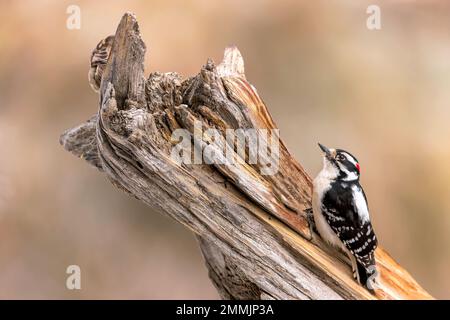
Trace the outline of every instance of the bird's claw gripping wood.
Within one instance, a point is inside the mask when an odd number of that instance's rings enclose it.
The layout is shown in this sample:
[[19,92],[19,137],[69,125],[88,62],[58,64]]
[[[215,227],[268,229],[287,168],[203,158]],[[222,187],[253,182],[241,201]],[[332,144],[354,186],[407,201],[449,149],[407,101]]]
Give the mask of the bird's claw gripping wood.
[[[123,17],[117,29],[99,86],[100,102],[98,113],[91,120],[64,133],[60,140],[65,148],[100,169],[114,185],[189,228],[197,236],[212,281],[223,298],[252,299],[374,299],[373,295],[353,281],[349,268],[337,258],[329,255],[320,243],[316,245],[307,240],[311,236],[303,210],[311,206],[311,179],[280,140],[279,172],[271,176],[260,175],[258,166],[244,162],[233,166],[219,165],[180,165],[171,160],[170,153],[172,147],[171,134],[177,128],[183,128],[192,133],[193,121],[200,121],[205,128],[240,128],[271,129],[276,127],[268,110],[256,90],[246,79],[242,56],[236,46],[225,49],[224,60],[217,67],[210,59],[196,76],[184,79],[175,73],[151,73],[147,79],[144,75],[144,57],[146,49],[141,37],[135,15],[127,13]],[[376,255],[382,278],[382,288],[376,297],[386,299],[431,298],[399,265],[380,249]],[[216,183],[225,180],[226,184]]]
[[307,220],[310,234],[310,236],[308,239],[309,241],[313,241],[314,237],[314,235],[318,233],[316,228],[314,220],[313,211],[312,207],[308,208],[307,208],[303,211],[306,219]]

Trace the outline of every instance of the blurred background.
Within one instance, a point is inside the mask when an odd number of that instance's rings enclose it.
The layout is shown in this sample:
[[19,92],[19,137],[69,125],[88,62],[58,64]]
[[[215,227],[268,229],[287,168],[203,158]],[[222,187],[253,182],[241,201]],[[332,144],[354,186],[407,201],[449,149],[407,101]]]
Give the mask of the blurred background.
[[[282,137],[291,151],[312,176],[320,170],[321,161],[316,142],[346,149],[356,155],[362,165],[362,182],[369,199],[372,218],[381,243],[435,298],[450,298],[450,187],[450,3],[446,1],[301,1],[295,0],[273,1],[207,1],[15,1],[1,0],[0,10],[0,298],[94,298],[149,298],[211,299],[219,297],[210,282],[194,237],[181,226],[115,189],[102,174],[62,149],[58,142],[60,133],[88,119],[97,109],[98,96],[88,87],[87,76],[90,53],[99,40],[114,32],[123,13],[130,10],[136,13],[147,48],[146,71],[177,71],[186,77],[197,73],[208,57],[220,62],[224,46],[236,43],[245,58],[247,77],[265,100],[280,129]],[[72,264],[80,265],[82,274],[82,290],[66,290],[66,267]],[[376,3],[381,7],[381,30],[369,31],[366,26],[367,6]],[[81,30],[66,29],[68,5],[78,5],[81,10]]]

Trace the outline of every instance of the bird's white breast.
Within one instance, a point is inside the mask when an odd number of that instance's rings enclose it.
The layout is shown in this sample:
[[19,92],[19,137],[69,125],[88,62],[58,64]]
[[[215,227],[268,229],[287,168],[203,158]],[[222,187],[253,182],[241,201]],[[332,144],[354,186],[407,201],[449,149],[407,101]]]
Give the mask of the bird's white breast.
[[312,199],[313,205],[313,214],[316,227],[321,237],[327,242],[332,245],[341,249],[346,252],[348,251],[345,246],[328,224],[325,218],[322,213],[321,205],[324,194],[329,190],[331,186],[330,181],[331,183],[329,172],[322,170],[314,180],[313,183],[313,195]]

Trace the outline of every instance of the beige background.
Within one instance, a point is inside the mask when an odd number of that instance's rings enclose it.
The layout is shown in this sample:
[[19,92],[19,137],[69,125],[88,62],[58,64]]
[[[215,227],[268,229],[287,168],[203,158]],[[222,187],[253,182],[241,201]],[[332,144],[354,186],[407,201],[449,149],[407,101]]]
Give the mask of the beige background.
[[[321,164],[317,142],[349,150],[358,157],[362,167],[362,182],[368,195],[373,221],[381,244],[437,298],[450,298],[450,280],[447,276],[450,265],[450,128],[448,124],[450,113],[450,5],[444,1],[378,1],[382,11],[382,30],[369,32],[366,27],[368,1],[94,1],[0,1],[0,298],[218,298],[209,280],[193,236],[176,223],[151,210],[112,187],[103,175],[63,150],[58,143],[59,133],[88,118],[96,111],[98,98],[86,82],[90,51],[100,39],[114,32],[122,14],[128,10],[136,12],[148,50],[145,71],[177,71],[185,76],[194,75],[209,56],[220,61],[225,45],[237,44],[246,60],[246,76],[257,88],[269,107],[289,148],[311,175],[317,174]],[[82,268],[82,291],[70,291],[65,288],[65,268],[72,263]],[[82,17],[81,30],[68,30],[66,9],[69,4],[80,5]]]

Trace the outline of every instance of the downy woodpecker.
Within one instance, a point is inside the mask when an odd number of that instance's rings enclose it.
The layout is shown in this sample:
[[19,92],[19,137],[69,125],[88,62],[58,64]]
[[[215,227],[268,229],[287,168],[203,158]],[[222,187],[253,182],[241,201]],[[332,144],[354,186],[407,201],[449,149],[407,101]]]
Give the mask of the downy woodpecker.
[[346,151],[339,149],[330,149],[320,144],[319,145],[324,154],[323,159],[323,168],[314,180],[313,185],[313,215],[315,227],[322,238],[329,244],[343,251],[350,257],[354,278],[361,284],[373,291],[377,275],[374,252],[377,246],[377,239],[370,220],[366,196],[359,182],[360,172],[360,167],[356,158]]

